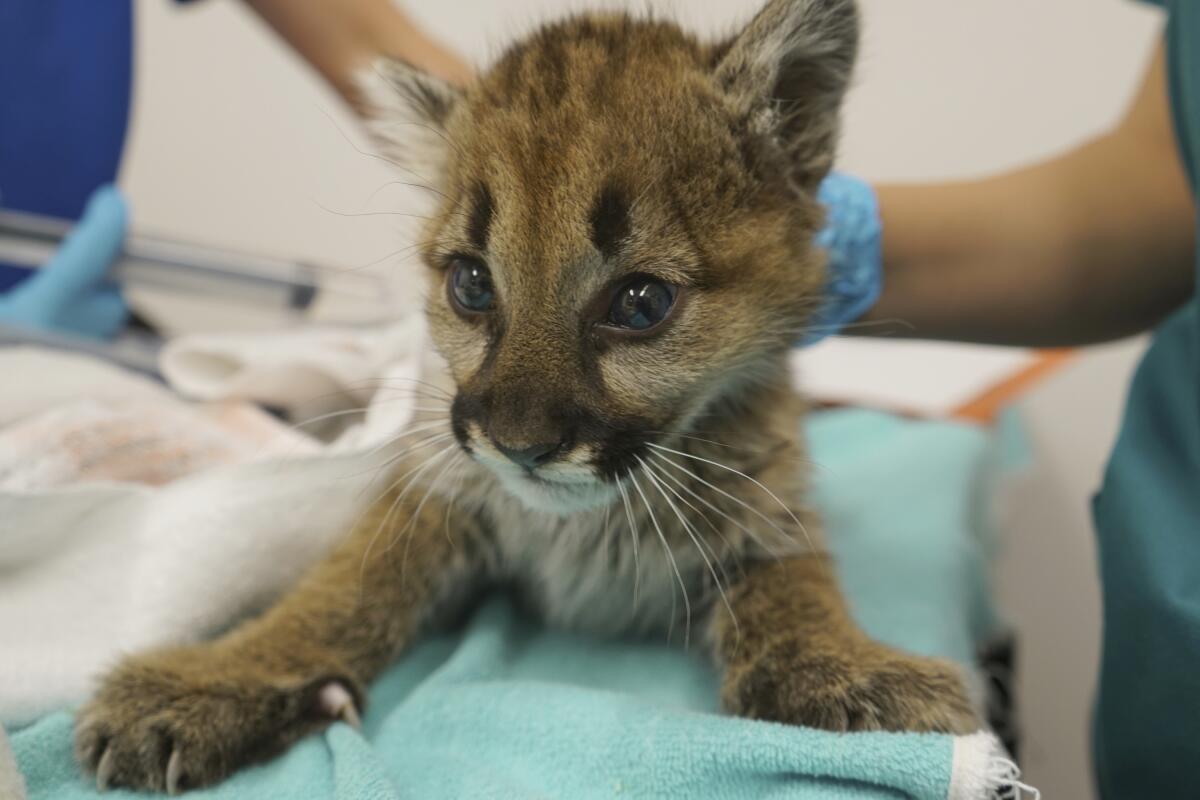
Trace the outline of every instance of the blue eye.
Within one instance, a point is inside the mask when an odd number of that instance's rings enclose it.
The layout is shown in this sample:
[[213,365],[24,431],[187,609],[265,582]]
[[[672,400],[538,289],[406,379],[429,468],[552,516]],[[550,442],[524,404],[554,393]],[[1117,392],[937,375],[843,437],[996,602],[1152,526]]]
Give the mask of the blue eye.
[[648,278],[640,277],[625,285],[618,291],[612,302],[607,319],[608,325],[633,331],[644,331],[653,328],[665,319],[673,306],[677,293],[676,287]]
[[491,275],[487,267],[480,262],[466,258],[456,258],[451,265],[449,279],[450,293],[455,304],[463,311],[477,313],[489,311],[494,307],[495,293]]

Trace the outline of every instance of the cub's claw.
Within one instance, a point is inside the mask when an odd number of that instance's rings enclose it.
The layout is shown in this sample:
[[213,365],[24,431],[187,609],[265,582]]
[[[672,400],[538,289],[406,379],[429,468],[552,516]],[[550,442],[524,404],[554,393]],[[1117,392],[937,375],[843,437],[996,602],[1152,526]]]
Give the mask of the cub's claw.
[[322,712],[332,719],[336,720],[340,719],[355,729],[361,731],[362,723],[353,697],[343,684],[336,682],[331,682],[322,687],[318,694],[318,703]]
[[182,765],[179,748],[173,748],[168,762],[166,774],[166,790],[168,794],[173,795],[179,794],[181,789]]
[[106,747],[99,761],[96,771],[96,783],[98,791],[103,792],[108,789],[114,767],[113,755],[111,750]]

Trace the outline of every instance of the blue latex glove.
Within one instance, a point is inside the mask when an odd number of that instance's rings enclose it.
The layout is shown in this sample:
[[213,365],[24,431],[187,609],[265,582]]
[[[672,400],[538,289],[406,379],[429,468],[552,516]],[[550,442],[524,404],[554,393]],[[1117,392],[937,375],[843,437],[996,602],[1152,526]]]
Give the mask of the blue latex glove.
[[107,276],[111,265],[120,253],[127,229],[127,205],[119,190],[112,186],[104,186],[94,192],[79,223],[65,240],[51,261],[31,277],[0,297],[0,323],[42,329],[49,329],[97,338],[112,338],[124,325],[128,312],[117,286]]
[[876,195],[872,187],[859,179],[840,173],[832,173],[823,181],[818,192],[818,200],[827,207],[828,215],[825,228],[817,235],[816,243],[829,252],[829,278],[826,301],[811,323],[809,332],[800,343],[804,346],[811,345],[837,332],[866,313],[877,301],[882,291],[883,277],[881,254],[882,228]]

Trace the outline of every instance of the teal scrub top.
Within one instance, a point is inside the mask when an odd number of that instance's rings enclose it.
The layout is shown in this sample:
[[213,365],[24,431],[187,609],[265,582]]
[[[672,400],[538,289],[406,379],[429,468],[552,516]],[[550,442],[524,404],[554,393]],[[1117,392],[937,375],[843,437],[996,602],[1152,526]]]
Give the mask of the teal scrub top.
[[[1200,798],[1200,303],[1195,296],[1157,330],[1131,385],[1124,422],[1094,506],[1104,598],[1104,642],[1093,730],[1093,753],[1099,791],[1105,800],[1132,798]],[[1200,150],[1200,3],[1195,0],[1154,0],[1168,10],[1167,46],[1172,107],[1179,148],[1195,193]]]

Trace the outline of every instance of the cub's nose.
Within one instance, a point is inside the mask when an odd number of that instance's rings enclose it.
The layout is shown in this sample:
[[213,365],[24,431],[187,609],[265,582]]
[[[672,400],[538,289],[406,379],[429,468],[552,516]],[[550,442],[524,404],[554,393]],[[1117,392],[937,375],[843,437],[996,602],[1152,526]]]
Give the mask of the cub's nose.
[[512,462],[528,470],[532,470],[549,462],[562,452],[568,448],[565,440],[540,443],[521,448],[510,448],[494,438],[493,443],[500,452]]

